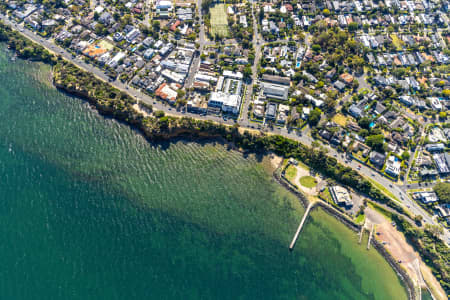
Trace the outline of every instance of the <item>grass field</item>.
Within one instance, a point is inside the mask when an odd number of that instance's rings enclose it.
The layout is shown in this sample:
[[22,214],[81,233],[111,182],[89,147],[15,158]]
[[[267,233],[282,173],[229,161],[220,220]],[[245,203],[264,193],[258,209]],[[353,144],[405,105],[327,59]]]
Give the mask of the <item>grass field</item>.
[[371,201],[369,201],[368,204],[368,206],[381,214],[385,217],[391,222],[392,222],[392,213],[388,211],[382,207],[375,203]]
[[213,36],[218,35],[222,37],[227,37],[229,33],[228,28],[228,24],[226,10],[226,5],[224,4],[216,4],[216,5],[210,8],[210,12],[211,18],[210,17],[211,27],[211,33]]
[[400,200],[395,196],[385,187],[381,184],[374,180],[368,177],[366,177],[375,187],[382,191],[385,195],[394,200],[398,202],[400,202]]
[[363,224],[365,220],[365,214],[360,214],[356,217],[355,222],[355,223],[359,224]]
[[290,164],[286,170],[285,175],[286,179],[290,181],[291,183],[295,184],[294,180],[296,176],[297,172],[297,170],[295,166],[291,165]]
[[114,49],[114,45],[113,45],[109,42],[105,40],[100,40],[102,41],[98,42],[98,46],[100,46],[100,47],[108,50],[109,51],[113,50]]
[[343,115],[339,113],[335,115],[332,119],[332,121],[341,126],[345,127],[347,122],[347,118]]
[[308,188],[314,188],[317,184],[317,182],[315,178],[310,176],[304,176],[299,179],[301,185]]

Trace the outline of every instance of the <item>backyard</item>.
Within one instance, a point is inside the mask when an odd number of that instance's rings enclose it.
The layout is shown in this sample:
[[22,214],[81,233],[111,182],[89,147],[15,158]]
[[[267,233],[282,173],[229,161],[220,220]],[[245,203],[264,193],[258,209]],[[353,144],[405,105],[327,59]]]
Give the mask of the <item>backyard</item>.
[[347,122],[347,118],[343,115],[339,113],[335,115],[332,119],[332,121],[341,126],[345,127]]

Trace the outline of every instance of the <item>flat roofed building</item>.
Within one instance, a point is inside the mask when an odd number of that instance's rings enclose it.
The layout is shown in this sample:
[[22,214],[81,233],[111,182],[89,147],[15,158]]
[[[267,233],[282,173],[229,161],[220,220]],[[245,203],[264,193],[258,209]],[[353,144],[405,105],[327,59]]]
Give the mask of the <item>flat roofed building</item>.
[[395,177],[399,176],[400,172],[401,164],[400,162],[395,156],[391,155],[388,159],[386,163],[386,165],[385,172],[390,175],[394,177]]
[[331,186],[333,187],[329,187],[330,194],[334,202],[338,205],[342,205],[346,207],[351,207],[353,206],[353,202],[347,189],[343,187],[339,186]]
[[243,74],[240,72],[234,72],[227,70],[226,69],[223,73],[223,76],[226,77],[227,77],[238,80],[242,80],[243,78]]
[[289,86],[290,84],[290,78],[286,77],[277,76],[265,74],[262,76],[262,80],[266,82],[282,85],[286,85]]
[[436,143],[434,144],[427,144],[425,147],[425,149],[429,152],[440,152],[445,150],[445,145],[442,143]]
[[278,85],[270,83],[262,82],[263,92],[264,95],[268,98],[273,98],[283,100],[287,100],[288,98],[289,87],[287,86]]
[[436,165],[436,167],[439,173],[442,174],[446,174],[450,173],[450,169],[449,165],[450,161],[450,155],[442,153],[438,154],[434,154],[433,156],[433,159]]
[[415,199],[419,200],[425,204],[436,202],[439,200],[436,193],[432,192],[416,192],[413,194]]
[[265,119],[270,119],[274,120],[276,118],[277,106],[275,103],[268,103],[267,105],[265,117],[267,118]]
[[227,93],[221,92],[212,92],[208,101],[208,106],[222,109],[223,112],[227,112],[235,114],[239,113],[241,101],[241,97],[238,95],[231,95]]

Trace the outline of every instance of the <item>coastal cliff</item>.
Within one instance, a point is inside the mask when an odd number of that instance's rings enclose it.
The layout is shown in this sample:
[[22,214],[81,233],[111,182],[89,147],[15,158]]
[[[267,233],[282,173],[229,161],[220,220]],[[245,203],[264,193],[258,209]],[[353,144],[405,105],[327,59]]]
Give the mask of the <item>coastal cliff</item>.
[[[395,209],[401,214],[405,213],[402,206],[385,195],[375,187],[366,179],[350,168],[339,164],[335,158],[327,156],[324,150],[311,148],[291,139],[278,135],[255,134],[245,130],[239,130],[238,126],[228,126],[205,120],[198,120],[186,117],[178,118],[167,116],[162,112],[154,113],[150,116],[146,116],[132,108],[137,101],[127,94],[102,81],[91,74],[80,69],[71,63],[53,55],[41,46],[34,43],[0,22],[0,41],[4,41],[17,52],[19,57],[45,62],[54,65],[53,72],[54,85],[59,89],[88,101],[92,105],[102,114],[109,116],[128,124],[141,131],[144,136],[150,140],[168,140],[181,137],[191,139],[222,139],[245,151],[263,153],[273,152],[284,157],[293,157],[302,161],[314,169],[342,184],[347,185],[379,202],[387,205]],[[412,243],[439,279],[445,288],[449,285],[448,280],[449,273],[446,264],[448,253],[429,251],[426,244],[422,240],[424,231],[414,228],[407,228],[405,223],[405,234]],[[436,249],[443,249],[442,241],[435,239]]]

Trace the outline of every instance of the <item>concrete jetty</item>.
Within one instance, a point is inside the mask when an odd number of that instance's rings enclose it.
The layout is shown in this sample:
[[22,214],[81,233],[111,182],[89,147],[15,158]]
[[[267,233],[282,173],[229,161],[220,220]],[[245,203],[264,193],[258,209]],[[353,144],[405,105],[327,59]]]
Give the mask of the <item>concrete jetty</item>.
[[361,244],[363,235],[364,233],[365,226],[366,224],[366,220],[361,228],[359,236],[359,244]]
[[299,235],[304,224],[309,213],[311,209],[314,205],[314,203],[309,203],[306,210],[304,215],[299,225],[295,234],[289,247],[289,250],[292,251],[294,247]]
[[370,231],[368,242],[367,245],[367,250],[371,249],[370,248],[370,244],[373,234],[374,229],[374,225],[373,223]]

